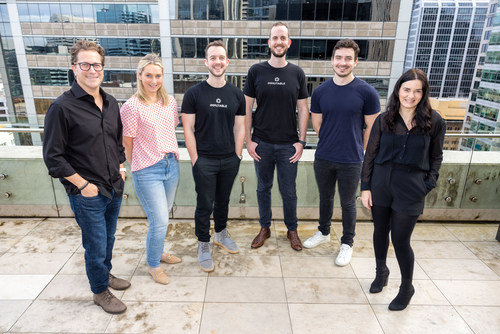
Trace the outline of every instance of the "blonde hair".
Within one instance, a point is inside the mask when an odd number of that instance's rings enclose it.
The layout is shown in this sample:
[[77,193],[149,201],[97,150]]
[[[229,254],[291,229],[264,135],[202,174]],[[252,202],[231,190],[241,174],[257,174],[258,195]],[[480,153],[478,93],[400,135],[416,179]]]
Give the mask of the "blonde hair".
[[[164,69],[160,57],[154,54],[148,54],[141,59],[138,64],[137,71],[137,90],[134,95],[142,102],[148,104],[146,97],[147,96],[142,80],[139,79],[140,74],[141,74],[146,66],[151,65],[155,65],[161,68],[163,76],[163,71]],[[169,97],[167,93],[163,84],[163,82],[161,86],[157,92],[157,96],[158,100],[161,100],[163,105],[167,105],[169,101]]]

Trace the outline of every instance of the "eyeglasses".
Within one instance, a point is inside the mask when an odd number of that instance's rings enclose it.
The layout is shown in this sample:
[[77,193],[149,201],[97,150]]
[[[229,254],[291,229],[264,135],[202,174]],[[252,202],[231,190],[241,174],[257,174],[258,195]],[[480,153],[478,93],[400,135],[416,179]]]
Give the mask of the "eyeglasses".
[[79,62],[81,63],[77,63],[79,67],[82,71],[89,71],[92,66],[96,72],[99,72],[103,70],[104,66],[102,63],[92,63],[94,64],[83,62]]

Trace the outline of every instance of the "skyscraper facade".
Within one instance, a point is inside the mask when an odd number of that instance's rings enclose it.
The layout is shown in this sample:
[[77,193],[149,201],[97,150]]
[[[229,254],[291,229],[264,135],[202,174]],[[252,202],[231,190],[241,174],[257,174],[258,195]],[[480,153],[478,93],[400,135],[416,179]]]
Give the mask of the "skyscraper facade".
[[416,67],[421,69],[428,75],[430,86],[430,96],[437,98],[468,98],[473,79],[488,8],[488,0],[414,0],[405,65],[405,69]]
[[[136,86],[135,68],[142,55],[153,52],[161,55],[165,66],[165,83],[167,90],[180,103],[187,88],[206,78],[206,70],[203,62],[205,46],[212,40],[221,39],[226,43],[230,62],[227,79],[242,89],[249,67],[255,63],[265,61],[268,57],[267,40],[271,25],[278,20],[288,24],[292,43],[286,59],[303,67],[306,74],[309,92],[332,76],[330,57],[335,43],[342,38],[353,38],[361,46],[360,61],[354,73],[378,89],[383,105],[391,87],[402,72],[408,35],[412,0],[314,0],[310,1],[258,0],[166,0],[134,2],[113,0],[108,2],[86,1],[68,1],[0,0],[0,32],[3,47],[0,65],[9,113],[9,123],[19,127],[40,127],[50,102],[66,90],[71,82],[69,48],[77,39],[84,38],[97,41],[107,50],[103,87],[120,101],[124,101],[134,93]],[[17,144],[40,144],[40,134],[24,134],[17,137]]]
[[[485,33],[484,42],[486,53],[478,62],[477,75],[481,79],[474,84],[464,122],[463,132],[468,133],[500,133],[500,8],[498,0],[491,0],[489,4],[488,16],[485,27]],[[465,139],[461,140],[460,149],[465,150],[496,151],[500,151],[500,140],[491,138],[473,138]]]

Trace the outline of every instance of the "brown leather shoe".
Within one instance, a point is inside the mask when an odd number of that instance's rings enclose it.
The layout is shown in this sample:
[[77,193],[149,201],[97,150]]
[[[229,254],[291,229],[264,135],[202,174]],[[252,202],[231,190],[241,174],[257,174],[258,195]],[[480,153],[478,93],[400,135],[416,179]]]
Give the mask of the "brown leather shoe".
[[270,232],[270,228],[265,228],[261,227],[261,229],[259,233],[254,239],[252,242],[251,247],[252,248],[258,248],[262,246],[267,238],[269,238],[271,233]]
[[110,273],[109,276],[109,281],[108,286],[115,290],[124,290],[130,287],[131,285],[131,283],[129,281],[119,278],[116,277]]
[[105,291],[99,294],[93,294],[93,300],[95,304],[102,307],[105,312],[112,314],[119,314],[125,312],[127,308],[125,304],[120,300],[113,295],[107,288]]
[[302,249],[302,244],[300,239],[297,233],[297,231],[287,231],[287,237],[290,241],[291,248],[297,251],[303,250]]

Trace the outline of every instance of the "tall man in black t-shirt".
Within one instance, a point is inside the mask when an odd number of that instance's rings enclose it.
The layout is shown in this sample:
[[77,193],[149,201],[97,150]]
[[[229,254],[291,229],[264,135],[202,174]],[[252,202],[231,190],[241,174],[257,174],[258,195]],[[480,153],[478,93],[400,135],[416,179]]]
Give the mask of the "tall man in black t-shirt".
[[201,269],[207,272],[213,271],[214,267],[210,249],[210,216],[213,210],[215,237],[214,243],[230,253],[238,253],[239,249],[235,242],[231,239],[227,230],[228,209],[230,195],[235,178],[238,172],[242,153],[245,131],[245,100],[242,91],[225,80],[225,71],[229,62],[225,45],[220,41],[215,41],[208,44],[205,50],[205,64],[209,71],[209,78],[187,90],[182,103],[182,120],[186,145],[193,165],[192,169],[197,195],[197,201],[195,215],[195,233],[198,239],[198,259]]
[[125,160],[124,148],[122,144],[122,126],[117,100],[99,88],[103,78],[105,52],[103,48],[95,43],[80,39],[70,50],[72,67],[75,78],[72,88],[61,95],[50,105],[45,118],[43,150],[44,160],[51,176],[60,179],[66,190],[76,220],[81,229],[83,246],[85,250],[85,261],[86,271],[95,303],[109,313],[115,314],[124,312],[127,307],[109,291],[108,287],[122,291],[131,285],[128,281],[115,277],[110,273],[115,231],[122,198],[125,175],[123,164]]
[[[307,101],[308,95],[305,75],[302,69],[286,61],[286,53],[291,43],[287,26],[281,22],[277,22],[272,27],[268,43],[271,53],[271,58],[266,62],[255,64],[249,70],[244,90],[246,102],[246,148],[254,160],[258,183],[257,190],[261,230],[252,242],[251,247],[256,248],[261,247],[270,235],[270,228],[272,215],[271,206],[271,189],[273,185],[274,172],[277,168],[278,183],[283,202],[284,220],[288,230],[287,235],[293,249],[298,251],[303,248],[297,232],[297,210],[296,181],[298,162],[301,157],[305,144],[307,126],[309,115]],[[299,135],[297,133],[297,119],[296,108],[298,112]],[[256,99],[257,107],[253,114],[253,106]]]

